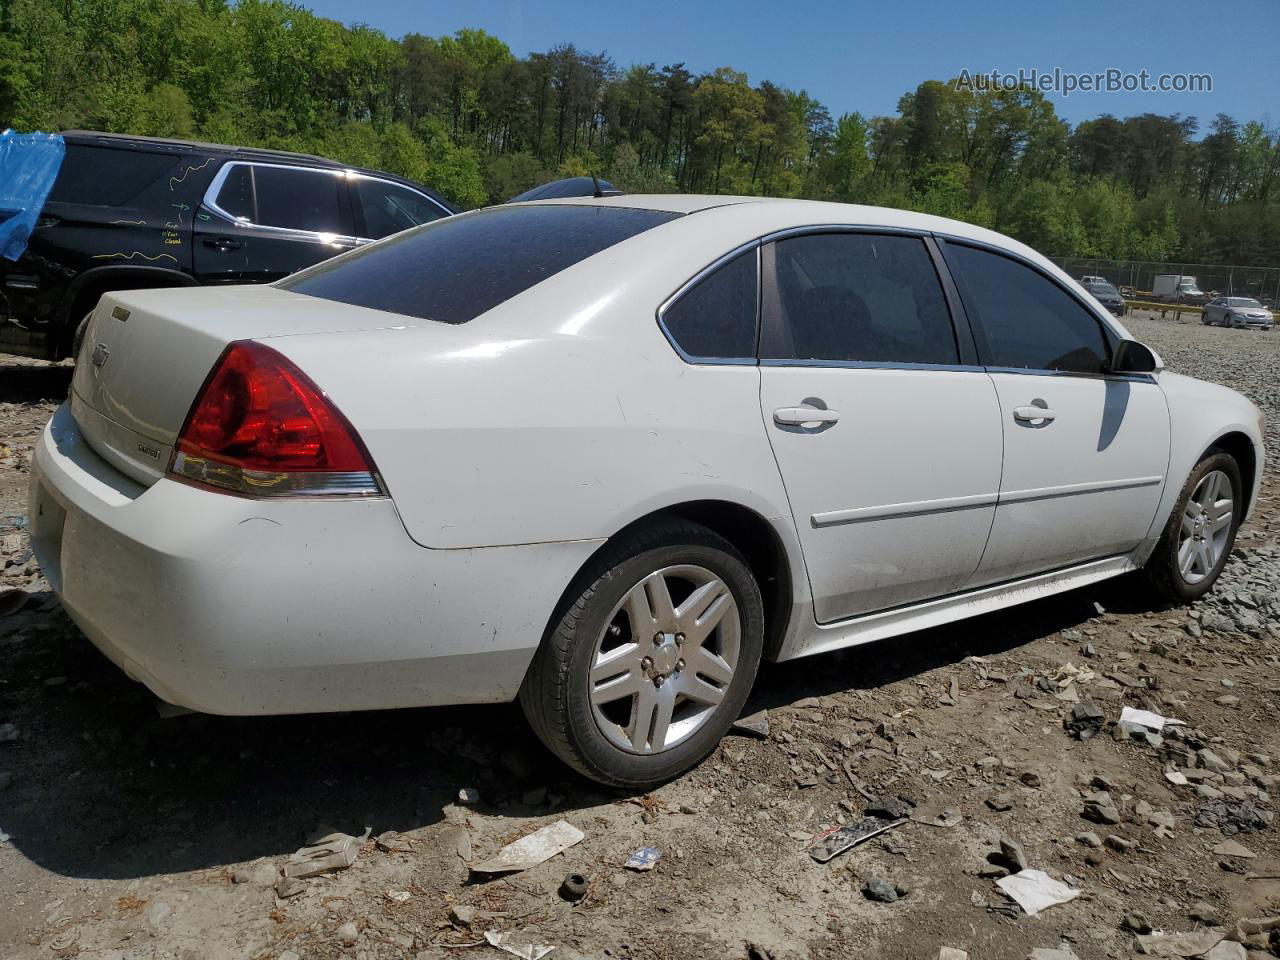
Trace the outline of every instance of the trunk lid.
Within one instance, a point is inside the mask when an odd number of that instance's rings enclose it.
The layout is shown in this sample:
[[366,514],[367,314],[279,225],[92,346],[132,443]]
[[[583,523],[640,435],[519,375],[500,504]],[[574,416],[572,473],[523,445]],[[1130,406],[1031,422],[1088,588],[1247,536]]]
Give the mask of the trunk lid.
[[248,285],[219,288],[184,288],[105,293],[91,317],[76,362],[69,399],[73,415],[87,443],[107,461],[133,479],[148,485],[159,479],[167,469],[176,440],[196,396],[228,343],[244,339],[264,340],[280,336],[412,326],[401,317],[322,300],[269,287]]

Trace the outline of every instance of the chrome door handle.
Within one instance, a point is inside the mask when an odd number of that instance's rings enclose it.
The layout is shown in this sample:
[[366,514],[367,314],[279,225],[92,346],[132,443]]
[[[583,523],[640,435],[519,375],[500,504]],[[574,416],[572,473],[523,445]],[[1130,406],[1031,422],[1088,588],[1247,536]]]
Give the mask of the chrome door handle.
[[1025,405],[1013,408],[1014,419],[1025,422],[1031,422],[1039,420],[1047,422],[1051,422],[1056,418],[1056,414],[1048,408],[1036,405]]
[[775,423],[780,425],[833,424],[839,420],[840,416],[839,411],[808,406],[778,408],[774,411],[773,416]]

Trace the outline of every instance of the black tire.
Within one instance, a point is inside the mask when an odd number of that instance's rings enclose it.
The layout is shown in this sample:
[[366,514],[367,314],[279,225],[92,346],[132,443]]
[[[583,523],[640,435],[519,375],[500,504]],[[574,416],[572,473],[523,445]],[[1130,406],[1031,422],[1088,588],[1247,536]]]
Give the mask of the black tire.
[[[1211,450],[1198,462],[1185,483],[1157,545],[1142,571],[1148,586],[1159,598],[1177,603],[1193,603],[1212,589],[1232,551],[1244,507],[1242,500],[1243,486],[1237,461],[1225,452]],[[1198,582],[1190,583],[1185,579],[1179,567],[1178,554],[1181,525],[1189,501],[1204,477],[1216,469],[1225,473],[1231,484],[1232,516],[1226,542],[1211,572]]]
[[[522,685],[518,698],[532,728],[545,745],[573,769],[605,785],[626,788],[646,788],[665,782],[694,767],[709,755],[740,713],[753,684],[763,649],[764,625],[763,605],[759,586],[739,551],[721,536],[698,524],[670,519],[624,533],[608,544],[577,578],[551,621]],[[598,643],[627,594],[651,573],[679,565],[695,565],[715,575],[728,589],[738,609],[737,662],[721,699],[696,729],[670,748],[651,753],[628,752],[609,740],[597,721],[589,698],[588,679]]]

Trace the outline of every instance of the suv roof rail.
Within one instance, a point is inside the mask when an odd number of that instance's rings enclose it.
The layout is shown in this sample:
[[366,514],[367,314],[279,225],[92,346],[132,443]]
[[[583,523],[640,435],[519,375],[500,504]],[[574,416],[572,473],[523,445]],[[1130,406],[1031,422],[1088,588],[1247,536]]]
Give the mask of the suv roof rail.
[[311,154],[263,148],[238,146],[199,141],[85,130],[68,130],[62,132],[63,139],[82,140],[113,141],[123,144],[142,144],[186,151],[212,152],[251,158],[255,157],[309,161],[316,164],[334,167],[349,167],[335,160]]

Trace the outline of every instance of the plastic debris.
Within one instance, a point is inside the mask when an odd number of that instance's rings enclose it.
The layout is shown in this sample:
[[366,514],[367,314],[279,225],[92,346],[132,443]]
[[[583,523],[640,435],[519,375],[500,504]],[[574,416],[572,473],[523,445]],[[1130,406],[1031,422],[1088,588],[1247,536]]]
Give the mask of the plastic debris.
[[582,831],[565,821],[561,820],[542,828],[502,848],[496,856],[480,864],[471,866],[471,871],[479,873],[499,873],[523,871],[548,860],[584,839],[585,835]]
[[1134,724],[1149,728],[1157,732],[1162,731],[1165,725],[1184,725],[1184,721],[1164,717],[1150,711],[1137,709],[1125,706],[1122,710],[1119,722],[1123,724]]
[[997,886],[1029,915],[1033,916],[1052,906],[1068,902],[1077,897],[1080,891],[1054,879],[1039,869],[1027,869],[995,881]]
[[284,866],[284,876],[291,878],[304,878],[348,868],[355,862],[363,842],[368,839],[371,831],[368,827],[360,838],[339,832],[330,833],[315,840],[310,844],[299,849]]
[[624,864],[624,868],[642,872],[651,870],[657,862],[661,859],[662,853],[660,849],[655,847],[642,847],[633,852]]
[[907,821],[903,818],[891,821],[868,815],[846,826],[835,827],[815,837],[808,849],[809,854],[816,862],[825,863],[842,853],[870,838],[895,828]]
[[18,134],[6,130],[0,133],[0,256],[16,262],[26,249],[28,239],[35,228],[48,195],[56,178],[65,154],[65,145],[61,135],[40,133]]
[[511,941],[511,935],[493,930],[487,930],[484,934],[485,940],[492,946],[524,960],[539,960],[552,952],[556,948],[550,945],[528,944],[518,944]]

